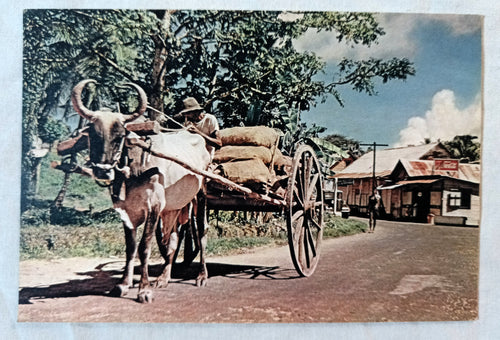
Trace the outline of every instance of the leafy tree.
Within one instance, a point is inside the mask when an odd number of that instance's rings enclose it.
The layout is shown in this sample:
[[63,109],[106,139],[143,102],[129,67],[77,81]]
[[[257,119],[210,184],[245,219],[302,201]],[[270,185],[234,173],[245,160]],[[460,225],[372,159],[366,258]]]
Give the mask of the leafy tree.
[[360,141],[338,134],[332,134],[325,137],[325,140],[348,152],[352,156],[357,157],[361,156],[364,152],[360,148]]
[[415,73],[412,63],[406,59],[356,61],[345,59],[340,62],[329,83],[317,80],[315,76],[324,71],[325,63],[312,52],[297,52],[292,41],[311,29],[331,31],[339,40],[354,44],[372,45],[384,32],[372,15],[363,13],[314,12],[297,14],[293,20],[280,12],[259,11],[75,10],[27,10],[24,14],[23,151],[23,197],[29,197],[30,184],[37,179],[26,175],[33,166],[29,153],[33,141],[38,137],[52,139],[57,137],[49,131],[51,117],[67,119],[72,113],[68,94],[75,83],[84,78],[95,78],[100,84],[92,91],[85,91],[86,101],[94,108],[101,106],[115,107],[118,102],[123,113],[134,106],[133,96],[114,85],[128,81],[135,82],[145,89],[152,107],[157,110],[148,112],[152,118],[162,120],[161,112],[172,114],[181,110],[183,97],[193,96],[220,119],[223,126],[246,125],[269,125],[284,130],[291,149],[296,138],[316,130],[309,130],[301,123],[300,114],[333,95],[339,104],[343,105],[338,89],[344,86],[373,95],[376,78],[385,82],[393,79],[403,79]]
[[[149,42],[149,32],[139,28],[146,22],[157,23],[155,15],[134,11],[91,11],[45,10],[25,10],[23,20],[24,35],[23,62],[23,130],[22,159],[23,166],[22,181],[22,210],[26,208],[35,193],[37,177],[34,168],[40,163],[29,155],[34,142],[39,138],[49,143],[60,137],[65,128],[61,124],[55,122],[54,118],[66,120],[73,113],[69,99],[69,94],[72,86],[83,77],[92,77],[105,85],[98,88],[96,98],[113,98],[106,91],[114,88],[109,84],[115,84],[138,74],[146,74],[147,70],[143,63],[136,63],[142,56],[139,52],[146,54],[154,52],[154,45]],[[93,106],[102,105],[96,101]]]
[[443,143],[453,157],[465,162],[472,162],[480,160],[480,143],[475,141],[479,137],[468,135],[461,135],[453,137],[453,140],[449,141]]

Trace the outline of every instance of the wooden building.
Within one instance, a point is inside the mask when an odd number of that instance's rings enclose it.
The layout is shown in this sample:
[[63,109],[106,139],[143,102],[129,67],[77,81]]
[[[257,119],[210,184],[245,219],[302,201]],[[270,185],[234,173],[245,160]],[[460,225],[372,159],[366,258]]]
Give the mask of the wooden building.
[[480,183],[480,164],[462,164],[455,160],[438,160],[418,160],[414,161],[400,160],[392,172],[386,179],[385,184],[379,188],[385,198],[385,211],[389,218],[408,220],[419,222],[434,222],[438,224],[451,224],[458,225],[462,224],[473,225],[479,225],[480,213],[480,199],[479,195]]
[[[353,214],[358,214],[362,215],[367,213],[368,197],[371,195],[373,187],[378,187],[386,184],[386,179],[393,171],[400,159],[419,160],[429,160],[439,158],[449,158],[450,155],[444,146],[440,143],[432,143],[422,145],[396,148],[392,148],[380,150],[376,150],[375,169],[375,179],[376,183],[373,183],[373,151],[367,153],[356,160],[341,171],[332,176],[338,179],[338,188],[343,191],[344,200],[349,206]],[[389,192],[381,191],[382,197],[384,202],[389,200]]]

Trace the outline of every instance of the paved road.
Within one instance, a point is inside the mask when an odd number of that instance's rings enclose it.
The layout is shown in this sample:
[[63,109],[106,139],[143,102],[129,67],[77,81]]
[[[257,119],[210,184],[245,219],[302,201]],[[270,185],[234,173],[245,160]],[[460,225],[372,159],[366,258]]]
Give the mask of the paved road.
[[19,321],[64,321],[184,322],[360,322],[383,321],[462,320],[476,319],[478,306],[479,229],[471,228],[436,226],[379,221],[375,234],[362,234],[323,241],[321,264],[310,278],[299,278],[294,270],[286,247],[263,249],[250,254],[208,259],[210,277],[207,288],[194,287],[195,271],[177,273],[168,288],[155,291],[155,302],[145,306],[134,301],[137,289],[132,289],[126,298],[112,298],[102,294],[111,288],[124,262],[120,259],[70,259],[50,262],[26,261],[21,263]]

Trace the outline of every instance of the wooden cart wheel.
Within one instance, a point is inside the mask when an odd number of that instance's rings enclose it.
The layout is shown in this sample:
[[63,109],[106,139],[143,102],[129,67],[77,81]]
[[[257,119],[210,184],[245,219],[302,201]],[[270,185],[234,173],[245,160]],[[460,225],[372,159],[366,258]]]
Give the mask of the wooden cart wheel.
[[286,199],[287,203],[286,213],[289,247],[294,266],[300,276],[308,276],[312,275],[318,263],[320,255],[320,249],[323,232],[323,195],[322,178],[320,169],[320,165],[313,149],[307,145],[301,145],[297,150],[293,159],[292,172],[289,177],[287,195]]

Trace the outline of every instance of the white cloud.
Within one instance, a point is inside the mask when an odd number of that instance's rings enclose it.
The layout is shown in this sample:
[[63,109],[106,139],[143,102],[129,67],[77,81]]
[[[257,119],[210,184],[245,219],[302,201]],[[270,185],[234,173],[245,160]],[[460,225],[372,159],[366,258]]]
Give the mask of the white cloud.
[[345,42],[338,43],[334,32],[327,32],[323,31],[318,33],[312,29],[308,30],[305,34],[294,42],[294,46],[300,51],[308,50],[313,51],[326,61],[338,61],[344,57],[352,59],[365,59],[370,57],[379,58],[406,57],[412,59],[417,51],[418,43],[416,39],[413,35],[414,29],[418,26],[426,25],[437,22],[444,23],[450,30],[451,34],[456,35],[467,34],[475,32],[481,28],[481,20],[479,16],[463,15],[435,15],[413,14],[401,14],[388,13],[375,15],[380,25],[386,33],[378,39],[378,43],[369,47],[362,45],[351,46]]
[[308,30],[302,37],[294,42],[294,46],[300,51],[307,50],[313,51],[326,61],[336,61],[345,57],[355,59],[365,59],[371,57],[379,58],[398,57],[411,57],[415,52],[416,46],[412,39],[408,38],[414,26],[416,17],[396,14],[382,14],[377,16],[380,24],[384,29],[386,34],[380,37],[378,43],[371,46],[358,45],[352,46],[344,41],[339,43],[337,40],[334,32],[327,32],[323,31],[318,33],[313,29]]
[[442,90],[435,94],[432,100],[432,105],[430,110],[426,112],[424,117],[413,117],[408,120],[407,127],[400,131],[400,139],[396,146],[416,145],[422,144],[427,137],[432,141],[443,140],[451,140],[455,135],[467,135],[481,136],[481,100],[480,95],[477,95],[473,103],[464,109],[457,108],[455,95],[453,91],[449,90]]
[[457,36],[474,33],[480,30],[482,26],[482,20],[480,16],[474,15],[432,15],[427,18],[430,20],[439,21],[447,25],[450,29],[453,35]]

